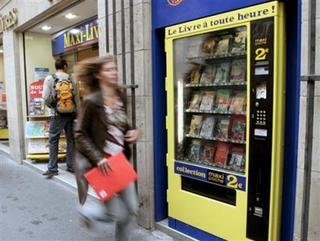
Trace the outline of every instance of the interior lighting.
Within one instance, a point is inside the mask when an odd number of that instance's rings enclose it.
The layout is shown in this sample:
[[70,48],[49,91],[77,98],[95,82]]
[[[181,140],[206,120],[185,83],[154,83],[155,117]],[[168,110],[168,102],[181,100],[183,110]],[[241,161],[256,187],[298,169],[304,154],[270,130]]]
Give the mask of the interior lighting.
[[52,29],[52,27],[47,25],[45,25],[40,28],[44,31],[48,31]]
[[76,34],[80,33],[80,30],[75,28],[76,29],[71,29],[70,32],[72,34]]
[[78,15],[71,13],[69,13],[65,15],[65,19],[66,18],[71,20],[74,19],[78,17]]

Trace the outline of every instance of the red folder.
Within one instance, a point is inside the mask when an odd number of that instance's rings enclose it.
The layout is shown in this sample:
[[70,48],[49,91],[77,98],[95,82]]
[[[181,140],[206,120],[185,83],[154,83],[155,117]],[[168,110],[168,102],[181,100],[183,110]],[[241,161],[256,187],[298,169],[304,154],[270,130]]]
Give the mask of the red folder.
[[108,158],[108,162],[111,168],[107,176],[102,174],[97,167],[90,170],[84,174],[89,183],[95,191],[102,202],[105,202],[111,198],[116,194],[125,189],[129,184],[133,182],[137,179],[137,175],[134,169],[125,156],[121,151],[120,153]]

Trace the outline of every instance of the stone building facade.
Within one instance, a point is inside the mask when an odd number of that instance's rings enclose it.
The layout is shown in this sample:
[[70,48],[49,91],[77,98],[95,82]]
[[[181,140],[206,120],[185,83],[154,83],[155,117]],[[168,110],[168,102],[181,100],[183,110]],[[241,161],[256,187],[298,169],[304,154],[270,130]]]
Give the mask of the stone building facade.
[[[151,0],[117,1],[113,0],[97,0],[97,15],[100,32],[99,41],[99,51],[101,56],[108,52],[117,55],[120,76],[123,83],[128,85],[129,107],[132,124],[141,130],[143,136],[133,149],[134,157],[140,177],[138,184],[140,209],[139,220],[140,224],[147,228],[153,228],[153,155],[152,126],[151,47]],[[23,51],[23,32],[33,26],[70,7],[82,2],[82,0],[0,0],[0,12],[2,16],[14,9],[17,11],[17,22],[2,33],[2,37],[5,67],[5,79],[9,81],[6,85],[9,138],[10,145],[9,152],[13,159],[21,162],[25,157],[25,148],[24,125],[27,119],[26,106],[26,94]]]
[[305,240],[316,241],[320,239],[319,219],[320,197],[320,130],[319,126],[320,114],[320,79],[316,76],[320,74],[320,69],[318,65],[320,58],[320,33],[319,29],[320,25],[320,1],[316,0],[302,0],[301,50],[301,76],[300,109],[300,123],[297,177],[296,202],[295,230],[294,234],[295,240]]

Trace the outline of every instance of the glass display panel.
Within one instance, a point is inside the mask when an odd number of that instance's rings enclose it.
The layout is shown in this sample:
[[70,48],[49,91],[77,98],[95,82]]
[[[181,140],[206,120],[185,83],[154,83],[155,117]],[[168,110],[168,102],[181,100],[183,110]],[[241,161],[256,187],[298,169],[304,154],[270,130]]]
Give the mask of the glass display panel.
[[247,88],[246,77],[247,63],[246,59],[247,33],[246,27],[238,27],[175,40],[173,44],[174,48],[175,111],[175,160],[183,161],[217,169],[227,170],[239,173],[245,173],[246,157],[246,122],[247,100]]

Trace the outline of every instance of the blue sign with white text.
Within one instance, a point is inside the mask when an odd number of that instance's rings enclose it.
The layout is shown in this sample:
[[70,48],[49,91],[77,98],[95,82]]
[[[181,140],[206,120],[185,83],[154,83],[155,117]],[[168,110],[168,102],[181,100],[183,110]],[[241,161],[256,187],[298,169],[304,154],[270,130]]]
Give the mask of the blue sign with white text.
[[246,7],[266,2],[269,2],[266,0],[243,0],[239,1],[231,0],[158,0],[152,1],[153,13],[153,28],[160,28],[191,20],[221,13],[228,11]]

